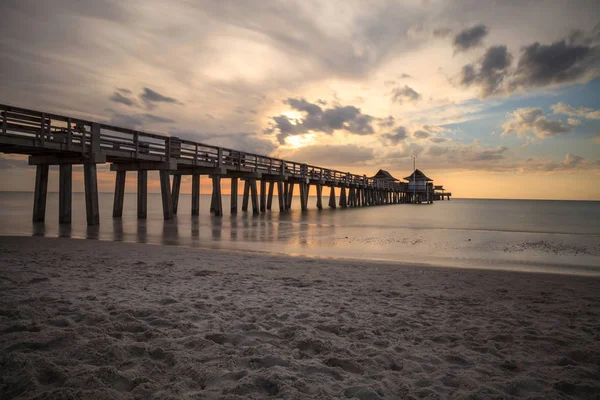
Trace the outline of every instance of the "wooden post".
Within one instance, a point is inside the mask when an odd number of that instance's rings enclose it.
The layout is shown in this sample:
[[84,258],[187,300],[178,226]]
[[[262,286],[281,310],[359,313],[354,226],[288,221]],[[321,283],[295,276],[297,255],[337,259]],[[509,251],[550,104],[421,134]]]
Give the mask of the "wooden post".
[[336,202],[335,187],[333,184],[330,188],[330,194],[329,207],[335,209],[336,207]]
[[292,206],[293,197],[293,193],[295,184],[294,182],[290,182],[289,184],[288,195],[288,209],[291,210]]
[[86,206],[87,222],[88,226],[99,225],[99,203],[98,198],[97,175],[97,169],[96,164],[90,163],[86,163],[84,166],[84,174],[85,194]]
[[284,206],[285,210],[289,210],[288,200],[289,194],[289,184],[288,182],[284,182],[283,186],[284,190]]
[[147,219],[147,170],[138,170],[137,173],[138,182],[137,195],[137,207],[138,219]]
[[238,178],[231,178],[231,192],[230,207],[231,215],[233,215],[237,214],[238,208],[237,203],[238,205]]
[[175,215],[177,214],[180,191],[182,175],[178,174],[177,175],[173,175],[172,191],[173,213]]
[[249,193],[250,191],[250,182],[247,180],[245,180],[244,183],[244,189],[242,207],[242,211],[246,212],[247,210],[248,212]]
[[214,209],[214,214],[219,217],[223,216],[222,202],[221,189],[221,175],[213,175],[212,178],[213,187]]
[[284,201],[285,197],[284,188],[284,183],[281,181],[277,181],[278,197],[279,208],[280,212],[284,212],[285,210],[285,203]]
[[121,218],[123,213],[124,199],[125,188],[126,176],[126,171],[117,171],[115,178],[115,189],[113,207],[113,218]]
[[272,181],[269,182],[268,195],[266,209],[271,211],[273,198],[274,190],[274,182]]
[[267,198],[266,187],[266,181],[261,179],[260,184],[260,212],[265,212],[266,210],[266,202]]
[[307,206],[307,187],[308,185],[306,183],[302,182],[299,186],[300,186],[300,190],[301,210],[303,211],[307,211],[308,207]]
[[192,174],[192,196],[191,213],[193,217],[199,215],[200,203],[200,174]]
[[43,222],[45,219],[46,202],[47,194],[48,177],[49,173],[49,164],[40,164],[36,166],[36,175],[34,197],[33,217],[32,218],[33,222]]
[[317,193],[317,208],[318,210],[322,210],[322,183],[321,185],[320,183],[316,185]]
[[70,224],[72,216],[72,165],[68,164],[61,164],[59,167],[59,224]]
[[252,202],[253,214],[256,215],[260,214],[259,207],[257,188],[256,179],[251,179],[249,182],[250,186],[251,198]]
[[163,214],[165,220],[169,220],[173,219],[173,201],[171,189],[169,171],[165,170],[160,170],[159,172],[161,191],[162,196]]
[[339,207],[345,208],[347,207],[346,196],[346,191],[345,186],[342,186],[341,188],[339,205],[341,206]]

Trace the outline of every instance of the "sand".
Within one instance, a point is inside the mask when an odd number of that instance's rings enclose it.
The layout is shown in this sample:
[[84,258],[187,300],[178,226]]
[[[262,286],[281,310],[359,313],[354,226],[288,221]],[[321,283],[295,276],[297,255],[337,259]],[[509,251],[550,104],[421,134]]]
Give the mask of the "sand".
[[0,398],[71,399],[244,399],[248,398],[317,399],[337,398],[384,399],[600,398],[600,278],[466,269],[278,256],[162,246],[70,239],[0,237]]

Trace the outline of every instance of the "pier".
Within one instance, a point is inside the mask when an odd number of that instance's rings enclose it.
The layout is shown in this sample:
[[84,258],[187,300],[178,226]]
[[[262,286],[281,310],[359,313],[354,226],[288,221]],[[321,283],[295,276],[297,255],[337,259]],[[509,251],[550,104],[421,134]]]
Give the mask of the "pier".
[[[412,202],[433,202],[435,197],[432,182],[415,188],[404,182],[361,175],[190,141],[171,136],[149,133],[76,118],[0,104],[1,125],[0,132],[0,152],[29,155],[29,165],[36,166],[33,213],[33,222],[45,221],[49,165],[59,165],[59,223],[70,224],[72,209],[72,165],[83,165],[87,225],[99,225],[97,164],[110,163],[110,170],[115,172],[113,218],[122,218],[126,178],[128,171],[137,173],[137,214],[140,219],[147,218],[148,171],[157,171],[159,175],[164,219],[168,220],[177,215],[182,176],[190,175],[192,183],[191,215],[198,215],[200,207],[200,177],[205,176],[212,180],[212,193],[210,211],[216,216],[223,216],[221,186],[224,179],[231,184],[230,213],[238,213],[238,183],[243,182],[242,212],[248,212],[250,206],[254,215],[267,212],[272,209],[275,187],[277,191],[278,207],[281,212],[289,211],[293,205],[295,189],[299,195],[301,211],[308,210],[309,193],[314,189],[317,209],[324,208],[323,197],[328,197],[327,206],[331,208],[359,207]],[[335,196],[339,188],[339,199]]]

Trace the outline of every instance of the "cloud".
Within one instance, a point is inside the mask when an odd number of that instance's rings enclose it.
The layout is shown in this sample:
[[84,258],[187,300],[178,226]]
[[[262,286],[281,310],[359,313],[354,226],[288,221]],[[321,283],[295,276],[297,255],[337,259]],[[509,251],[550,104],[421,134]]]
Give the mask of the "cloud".
[[578,117],[588,119],[600,119],[600,110],[595,110],[591,108],[583,107],[573,107],[564,103],[560,102],[559,103],[552,105],[551,108],[554,114],[563,114],[568,115],[574,117]]
[[422,97],[421,95],[409,86],[405,85],[405,86],[400,88],[396,88],[392,90],[392,101],[400,104],[406,101],[411,102],[415,102],[421,99]]
[[568,125],[573,126],[579,126],[581,124],[581,120],[574,118],[568,118],[567,121]]
[[271,155],[277,147],[273,141],[258,135],[252,132],[203,132],[180,130],[172,130],[173,135],[180,138],[226,148],[262,155]]
[[499,94],[507,94],[532,88],[547,87],[583,82],[587,82],[600,74],[600,49],[597,43],[600,42],[600,37],[587,35],[577,30],[577,34],[573,33],[567,37],[549,44],[541,44],[537,42],[525,46],[521,49],[518,61],[515,67],[511,68],[513,57],[508,51],[506,46],[499,45],[488,48],[483,58],[476,64],[468,64],[463,67],[459,76],[459,81],[463,86],[468,87],[475,85],[481,88],[480,96],[483,98]]
[[532,158],[527,160],[524,165],[520,169],[521,172],[542,172],[565,171],[592,169],[596,169],[600,168],[600,164],[597,162],[591,162],[580,156],[567,152],[563,160],[559,162],[555,161],[536,159]]
[[303,134],[311,131],[322,132],[327,134],[331,134],[337,130],[344,130],[353,134],[362,135],[369,135],[374,133],[373,123],[376,119],[369,115],[363,114],[360,109],[354,106],[346,106],[336,105],[331,108],[323,108],[317,104],[311,103],[303,99],[288,98],[285,102],[294,110],[302,113],[302,118],[296,119],[283,115],[272,117],[273,124],[264,132],[268,134],[277,132],[277,138],[281,144],[285,144],[285,138],[291,135]]
[[471,64],[465,65],[462,69],[460,77],[460,82],[464,87],[469,87],[473,85],[477,85],[481,87],[481,96],[486,97],[498,93],[512,61],[512,57],[508,51],[506,46],[493,46],[488,48],[478,65]]
[[447,153],[451,150],[447,147],[439,146],[432,146],[427,150],[427,154],[434,156],[439,156]]
[[324,166],[328,165],[335,166],[359,165],[364,164],[375,159],[375,151],[371,148],[355,145],[313,145],[300,148],[286,154],[286,159],[290,159],[299,162],[312,164],[316,164],[320,166]]
[[[460,32],[454,37],[453,44],[456,51],[466,51],[470,49],[478,46],[482,44],[482,40],[488,33],[488,29],[484,24],[480,24],[464,30]],[[435,36],[435,30],[434,33]]]
[[141,100],[145,103],[147,108],[153,108],[155,105],[155,103],[163,103],[182,104],[174,98],[163,95],[151,89],[144,87],[142,92],[139,96]]
[[595,137],[594,137],[593,141],[599,144],[600,144],[600,134],[599,134]]
[[587,81],[598,75],[600,71],[600,51],[597,45],[590,44],[589,41],[575,42],[570,38],[565,38],[548,45],[544,45],[537,42],[523,48],[516,68],[511,79],[510,86],[511,91],[533,87],[540,87]]
[[427,132],[423,130],[418,130],[413,133],[413,137],[420,139],[425,139],[430,137],[430,133]]
[[396,122],[394,117],[390,115],[389,117],[379,119],[378,123],[377,123],[379,127],[384,128],[390,128],[394,126]]
[[497,147],[499,148],[488,150],[484,150],[479,152],[475,152],[470,158],[470,160],[475,161],[491,161],[500,160],[505,158],[503,154],[505,152],[509,149],[503,146]]
[[501,135],[505,136],[507,135],[516,134],[520,137],[525,137],[529,131],[539,138],[545,138],[570,133],[573,129],[559,120],[551,120],[547,118],[541,108],[520,108],[507,115],[511,118],[502,125],[503,129]]
[[388,133],[381,136],[383,137],[385,142],[388,143],[392,145],[396,145],[402,141],[407,138],[407,132],[406,128],[402,126],[399,126],[394,129],[394,133]]
[[110,126],[111,125],[128,128],[132,128],[147,127],[151,130],[151,124],[158,124],[175,123],[175,120],[158,116],[148,113],[129,115],[116,112],[113,111],[113,113],[109,121]]
[[442,137],[430,137],[429,140],[434,143],[438,143],[436,144],[442,143],[447,141],[447,139]]
[[433,30],[433,36],[436,37],[443,38],[449,36],[454,31],[450,28],[446,27],[441,27]]
[[124,90],[122,89],[118,89],[120,90],[116,92],[108,99],[114,102],[123,104],[130,107],[136,106],[137,104],[135,100],[127,96],[126,96],[119,92]]
[[410,157],[415,155],[418,156],[424,151],[424,147],[416,143],[400,143],[399,146],[385,156],[385,160],[393,163],[397,159],[402,159]]

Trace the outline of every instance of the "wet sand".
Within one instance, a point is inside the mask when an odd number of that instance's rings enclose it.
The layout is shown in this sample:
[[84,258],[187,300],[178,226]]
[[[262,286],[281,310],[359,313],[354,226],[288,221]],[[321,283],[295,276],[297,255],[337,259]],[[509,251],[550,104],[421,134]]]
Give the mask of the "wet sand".
[[408,265],[348,260],[332,260],[89,240],[12,237],[0,237],[0,398],[228,399],[265,398],[301,399],[348,398],[366,399],[395,398],[540,398],[600,398],[600,279],[592,277]]

